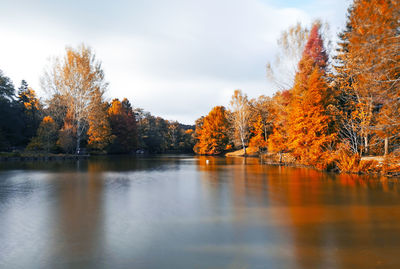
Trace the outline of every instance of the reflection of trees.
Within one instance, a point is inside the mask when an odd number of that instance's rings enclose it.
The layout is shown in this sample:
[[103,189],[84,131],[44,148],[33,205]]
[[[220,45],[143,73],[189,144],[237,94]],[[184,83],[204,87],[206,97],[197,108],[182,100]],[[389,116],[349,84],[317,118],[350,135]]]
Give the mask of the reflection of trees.
[[77,261],[79,265],[78,267],[83,266],[82,262],[87,261],[94,261],[94,255],[99,255],[98,250],[102,246],[103,230],[103,206],[102,202],[103,196],[103,179],[101,174],[97,172],[99,168],[95,165],[93,166],[89,162],[88,169],[88,173],[83,173],[63,174],[61,178],[56,179],[60,181],[59,192],[59,207],[58,211],[59,215],[59,240],[58,244],[62,243],[61,246],[67,248],[62,251],[70,256],[64,260],[71,261]]
[[[293,242],[295,259],[299,268],[366,268],[380,260],[384,262],[383,256],[392,261],[395,256],[391,256],[400,245],[398,229],[393,225],[389,227],[381,227],[381,221],[397,224],[400,220],[400,213],[395,214],[389,213],[399,206],[385,197],[392,194],[383,192],[387,188],[387,182],[353,175],[331,175],[307,169],[286,169],[285,173],[280,175],[286,177],[286,191],[282,192],[288,205],[286,212],[289,218],[288,226]],[[271,184],[283,185],[277,180],[271,180]],[[379,241],[385,241],[387,245],[380,245]]]
[[[390,262],[400,266],[400,261],[395,262],[396,252],[400,246],[400,234],[398,226],[400,219],[400,202],[398,198],[400,184],[388,179],[350,175],[339,175],[319,172],[314,170],[285,167],[277,167],[258,164],[258,159],[247,158],[245,165],[242,158],[228,158],[198,157],[198,163],[203,185],[211,196],[213,206],[219,208],[219,213],[229,216],[231,226],[235,234],[232,242],[239,244],[248,242],[253,233],[257,233],[258,245],[276,243],[276,248],[284,250],[282,256],[271,257],[272,261],[294,261],[294,268],[368,268],[372,265],[380,264],[384,265]],[[271,240],[271,233],[275,234]]]

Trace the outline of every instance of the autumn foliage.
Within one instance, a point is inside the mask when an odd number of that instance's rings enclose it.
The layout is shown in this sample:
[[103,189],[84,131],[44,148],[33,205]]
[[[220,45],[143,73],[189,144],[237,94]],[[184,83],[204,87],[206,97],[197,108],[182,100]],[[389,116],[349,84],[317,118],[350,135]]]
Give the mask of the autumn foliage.
[[200,120],[196,129],[196,134],[197,142],[194,148],[194,151],[199,154],[206,155],[214,155],[223,153],[228,147],[229,143],[229,139],[228,134],[229,124],[226,113],[226,109],[222,106],[215,106],[209,113],[209,114]]

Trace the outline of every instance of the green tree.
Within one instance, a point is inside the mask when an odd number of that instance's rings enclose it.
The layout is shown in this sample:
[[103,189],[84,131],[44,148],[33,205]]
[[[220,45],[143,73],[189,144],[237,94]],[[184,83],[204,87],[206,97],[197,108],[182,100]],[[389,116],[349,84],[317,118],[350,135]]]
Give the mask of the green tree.
[[32,151],[44,151],[48,153],[55,150],[58,132],[57,124],[55,122],[50,116],[45,116],[47,117],[44,117],[37,130],[37,136],[33,138],[27,147],[27,150]]

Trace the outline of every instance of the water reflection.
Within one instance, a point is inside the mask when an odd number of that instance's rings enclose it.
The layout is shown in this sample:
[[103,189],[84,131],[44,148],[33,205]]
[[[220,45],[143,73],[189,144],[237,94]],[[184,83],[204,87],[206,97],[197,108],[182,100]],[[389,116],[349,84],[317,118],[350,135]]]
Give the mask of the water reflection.
[[[393,268],[400,265],[395,253],[400,245],[400,212],[399,185],[395,180],[373,177],[364,177],[353,175],[338,175],[319,172],[315,170],[264,166],[258,164],[258,159],[247,159],[245,167],[243,158],[226,159],[226,171],[221,171],[222,158],[199,157],[199,171],[207,171],[201,175],[208,186],[221,189],[221,179],[229,179],[227,184],[232,188],[228,196],[230,203],[235,204],[233,214],[235,223],[243,222],[251,229],[250,222],[264,227],[263,230],[278,235],[276,247],[282,250],[271,259],[280,260],[277,264],[285,263],[285,259],[293,260],[297,268],[368,268],[372,265]],[[258,230],[258,235],[262,238],[263,232]],[[221,198],[220,193],[216,197]],[[265,242],[269,242],[266,236]]]
[[54,237],[57,242],[63,242],[56,246],[58,250],[51,264],[57,264],[57,260],[67,258],[72,266],[76,263],[80,267],[87,267],[92,259],[100,259],[102,255],[100,246],[104,245],[103,236],[104,217],[103,206],[103,188],[104,181],[103,174],[98,172],[101,171],[96,163],[88,163],[87,168],[87,173],[82,173],[72,176],[68,173],[60,176],[57,181],[62,182],[58,189],[57,198],[58,198],[57,205],[54,209],[54,213],[56,220],[56,225],[57,229],[54,230]]
[[0,165],[0,268],[161,268],[399,268],[400,264],[397,253],[400,246],[400,185],[392,179],[321,173],[314,170],[261,165],[258,158],[231,158],[180,156],[156,156],[141,158],[127,157],[97,158],[76,162],[10,163]]

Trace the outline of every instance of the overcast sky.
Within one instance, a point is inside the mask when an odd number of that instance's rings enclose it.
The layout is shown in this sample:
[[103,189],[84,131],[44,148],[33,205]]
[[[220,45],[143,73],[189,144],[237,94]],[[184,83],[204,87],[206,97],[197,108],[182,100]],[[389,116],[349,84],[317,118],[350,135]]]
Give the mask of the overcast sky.
[[93,48],[98,59],[102,61],[106,79],[110,84],[107,94],[107,99],[127,97],[135,107],[141,107],[155,115],[193,125],[195,119],[206,114],[214,105],[228,105],[230,97],[235,89],[241,89],[252,98],[262,94],[271,96],[276,90],[267,80],[265,74],[265,63],[273,59],[277,49],[276,41],[281,32],[298,21],[307,24],[318,18],[330,23],[333,37],[344,25],[349,0],[203,0],[199,1],[181,0],[150,0],[134,1],[130,0],[98,1],[71,0],[67,1],[41,0],[4,0],[1,5],[0,28],[0,69],[13,80],[17,88],[23,78],[42,96],[39,80],[50,56],[62,56],[66,46],[78,46],[81,42]]

